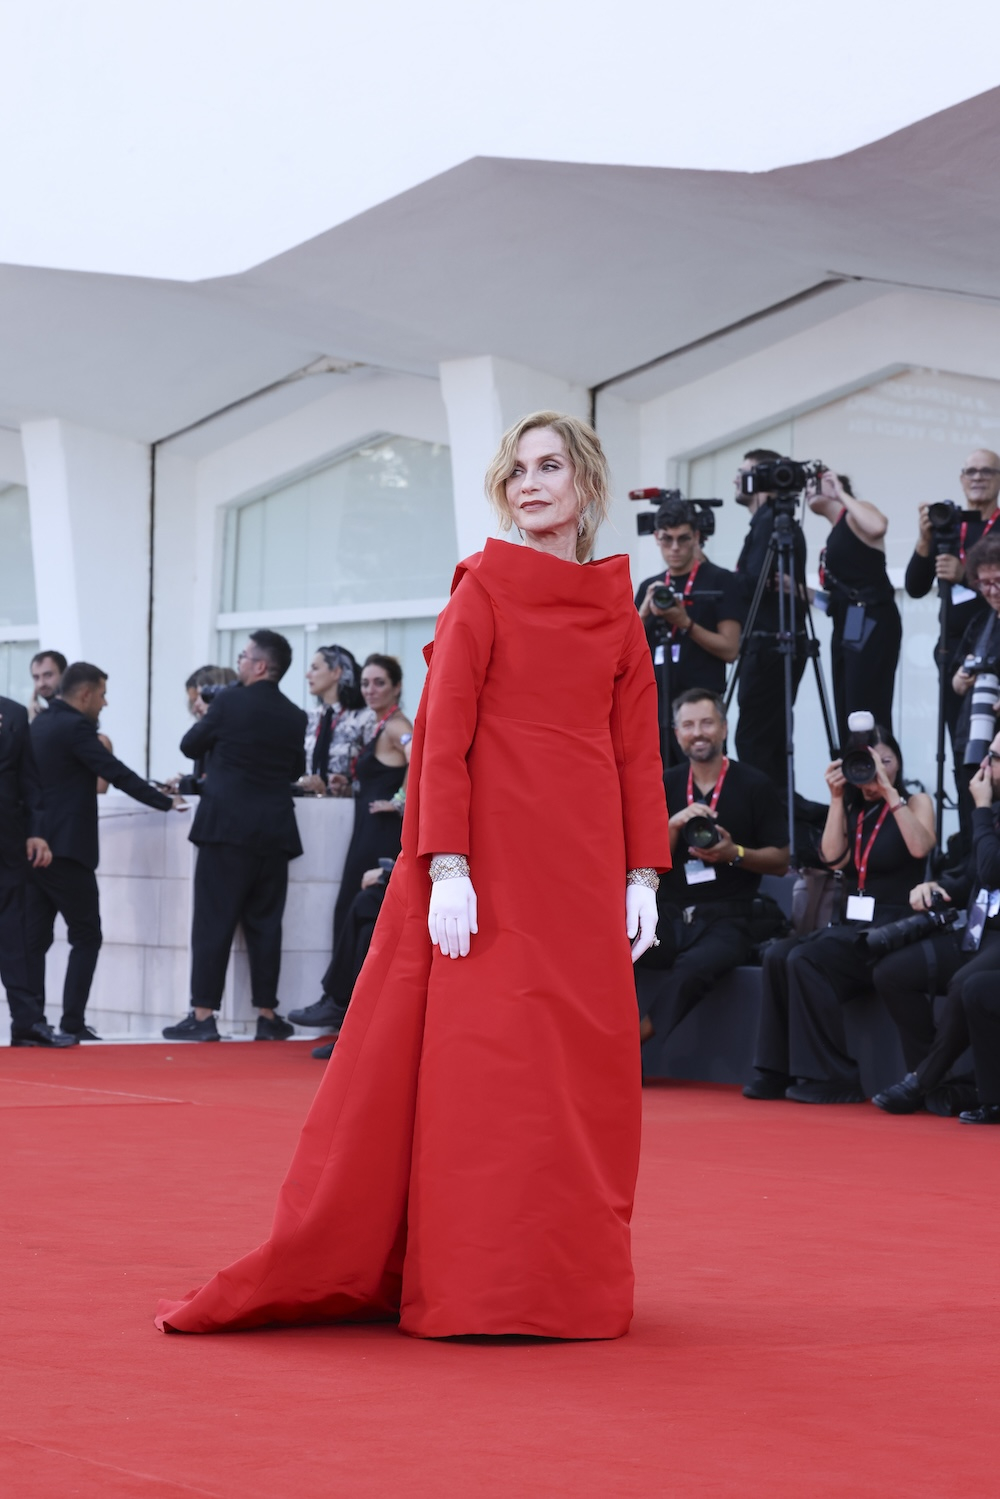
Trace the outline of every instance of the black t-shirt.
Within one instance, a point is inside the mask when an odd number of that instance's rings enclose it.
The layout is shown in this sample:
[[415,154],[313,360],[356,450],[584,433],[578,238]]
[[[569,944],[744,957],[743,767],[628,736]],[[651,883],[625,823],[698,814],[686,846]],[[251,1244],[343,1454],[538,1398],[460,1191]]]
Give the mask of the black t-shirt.
[[[731,760],[716,807],[717,820],[729,833],[734,842],[748,848],[785,847],[789,841],[786,811],[771,779],[748,764]],[[666,902],[680,907],[717,901],[752,899],[758,892],[761,876],[741,866],[714,865],[716,880],[694,884],[687,884],[684,869],[688,856],[686,844],[681,836],[674,853],[674,866],[661,880],[661,895]],[[672,816],[688,805],[687,790],[689,765],[685,763],[667,771],[664,775],[668,812]],[[712,789],[702,791],[694,778],[692,800],[711,805]]]
[[[754,513],[736,565],[736,574],[746,612],[749,608],[760,574],[763,569],[774,529],[776,515],[773,502],[768,501]],[[778,630],[780,620],[778,591],[772,582],[763,593],[754,629],[772,633]],[[800,526],[796,525],[793,531],[793,563],[795,575],[800,585],[805,585],[806,543]],[[796,613],[797,632],[804,631],[803,609],[797,604]],[[754,649],[765,648],[777,649],[774,641],[752,641]]]
[[[984,620],[989,610],[989,605],[981,596],[959,603],[951,602],[948,610],[944,643],[953,650],[972,623]],[[914,551],[907,566],[904,578],[904,590],[910,597],[919,598],[926,596],[936,584],[934,553],[925,557]],[[985,524],[978,515],[963,515],[963,523],[966,527],[964,549],[966,554],[982,536]],[[997,528],[991,528],[991,535],[997,535]],[[952,589],[964,585],[950,585]]]
[[[668,622],[650,614],[643,621],[654,662],[658,664],[661,643],[667,655],[670,700],[691,687],[701,687],[721,695],[725,687],[726,663],[703,649],[687,635],[676,634],[671,642],[671,628]],[[717,632],[720,620],[733,620],[742,623],[743,610],[738,583],[733,573],[705,559],[698,566],[685,608],[693,622],[710,631]],[[664,582],[666,572],[662,571],[641,582],[636,595],[636,606],[640,607],[650,585]],[[671,586],[675,594],[682,595],[690,574],[670,574]],[[674,662],[671,645],[679,647],[678,660]],[[657,672],[658,685],[662,691],[662,673]]]

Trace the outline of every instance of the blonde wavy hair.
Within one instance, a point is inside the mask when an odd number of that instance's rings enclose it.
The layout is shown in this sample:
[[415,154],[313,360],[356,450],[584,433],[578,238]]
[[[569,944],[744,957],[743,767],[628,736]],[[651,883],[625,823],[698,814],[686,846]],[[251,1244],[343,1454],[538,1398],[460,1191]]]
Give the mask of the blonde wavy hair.
[[503,531],[509,531],[513,524],[513,516],[506,494],[506,484],[514,469],[518,445],[522,436],[530,430],[550,428],[562,438],[574,469],[574,483],[580,506],[580,528],[576,549],[577,560],[584,563],[591,558],[598,529],[608,515],[610,501],[608,465],[597,435],[589,425],[571,415],[550,411],[539,411],[523,417],[505,433],[484,478],[486,495]]

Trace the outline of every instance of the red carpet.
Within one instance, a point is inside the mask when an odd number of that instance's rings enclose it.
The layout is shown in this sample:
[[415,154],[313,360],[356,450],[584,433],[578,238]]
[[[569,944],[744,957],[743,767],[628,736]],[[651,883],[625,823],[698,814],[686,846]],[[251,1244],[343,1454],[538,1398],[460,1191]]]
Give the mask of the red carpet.
[[[151,1321],[158,1296],[182,1293],[265,1236],[275,1193],[320,1070],[304,1044],[88,1048],[62,1055],[6,1050],[0,1055],[2,1274],[0,1482],[10,1499],[139,1499],[191,1495],[252,1499],[598,1496],[994,1495],[1000,1488],[1000,1132],[922,1116],[890,1120],[868,1105],[835,1109],[746,1102],[733,1090],[687,1085],[648,1088],[635,1242],[638,1311],[631,1335],[611,1344],[492,1344],[415,1342],[387,1327],[329,1328],[194,1338],[156,1334]],[[202,1200],[223,1204],[204,1218]]]

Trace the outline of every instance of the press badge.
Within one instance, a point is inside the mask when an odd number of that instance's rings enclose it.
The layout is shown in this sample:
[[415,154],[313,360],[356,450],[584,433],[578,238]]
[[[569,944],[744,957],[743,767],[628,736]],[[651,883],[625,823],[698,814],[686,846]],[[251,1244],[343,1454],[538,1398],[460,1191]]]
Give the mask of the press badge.
[[661,643],[656,646],[654,654],[654,666],[662,666],[665,660],[664,645]]
[[711,865],[695,859],[686,861],[684,868],[686,884],[693,885],[708,882],[715,881],[717,877],[715,868]]
[[671,660],[673,664],[677,664],[680,659],[681,648],[679,643],[671,644]]
[[847,898],[845,915],[848,921],[870,922],[874,919],[875,905],[874,897],[862,895],[852,895]]

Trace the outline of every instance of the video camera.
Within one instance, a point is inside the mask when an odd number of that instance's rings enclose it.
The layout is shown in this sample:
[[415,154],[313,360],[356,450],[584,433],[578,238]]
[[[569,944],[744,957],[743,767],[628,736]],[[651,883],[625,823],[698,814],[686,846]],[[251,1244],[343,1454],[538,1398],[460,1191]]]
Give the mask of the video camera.
[[[723,507],[723,501],[718,498],[685,500],[680,489],[645,488],[630,491],[628,496],[631,501],[655,504],[655,510],[637,515],[637,532],[639,536],[653,535],[658,528],[660,511],[668,504],[677,504],[683,506],[686,512],[684,523],[690,524],[704,542],[715,533],[715,520],[711,510]],[[657,607],[666,608],[669,604],[660,605],[657,601]]]
[[799,496],[810,481],[818,481],[825,470],[825,465],[818,461],[799,462],[789,457],[783,457],[776,460],[769,460],[756,464],[741,476],[741,490],[744,495],[768,494],[774,498],[775,510],[791,514]]

